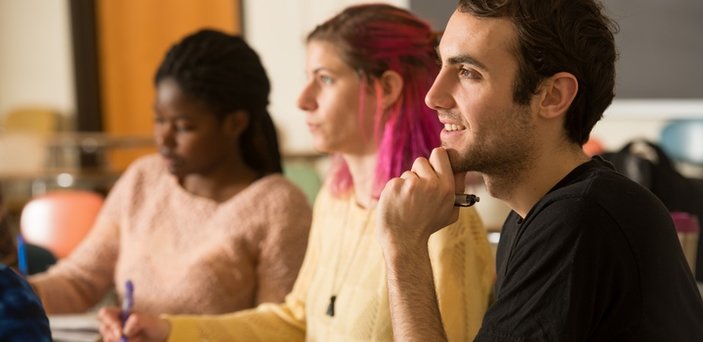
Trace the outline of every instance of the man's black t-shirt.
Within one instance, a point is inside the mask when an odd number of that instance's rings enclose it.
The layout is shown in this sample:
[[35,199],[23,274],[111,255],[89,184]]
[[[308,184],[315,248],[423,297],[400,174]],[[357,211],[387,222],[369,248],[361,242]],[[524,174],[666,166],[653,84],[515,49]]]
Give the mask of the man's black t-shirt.
[[669,212],[651,192],[612,170],[611,166],[597,157],[571,172],[534,206],[524,220],[512,211],[504,224],[497,254],[496,300],[485,316],[477,341],[703,341],[703,302],[684,257]]

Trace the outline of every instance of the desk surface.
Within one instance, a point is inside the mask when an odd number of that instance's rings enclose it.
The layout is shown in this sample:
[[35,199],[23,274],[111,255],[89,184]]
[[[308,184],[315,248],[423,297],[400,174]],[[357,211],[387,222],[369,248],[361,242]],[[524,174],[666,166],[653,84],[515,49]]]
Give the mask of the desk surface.
[[95,312],[89,312],[84,314],[66,315],[49,315],[49,319],[52,336],[53,341],[72,342],[92,342],[100,340],[99,327],[99,323]]

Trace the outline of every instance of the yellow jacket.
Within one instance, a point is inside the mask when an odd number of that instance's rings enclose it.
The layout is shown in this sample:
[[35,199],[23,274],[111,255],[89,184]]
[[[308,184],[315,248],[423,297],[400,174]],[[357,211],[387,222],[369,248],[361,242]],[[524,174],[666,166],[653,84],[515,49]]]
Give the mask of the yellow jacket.
[[[309,242],[303,265],[293,289],[282,304],[263,304],[254,309],[218,316],[163,316],[170,321],[172,329],[170,341],[393,341],[387,290],[385,266],[382,253],[374,231],[374,210],[358,207],[352,196],[341,198],[332,197],[324,187],[316,199]],[[462,208],[457,222],[440,230],[430,238],[429,247],[442,321],[450,341],[471,341],[476,334],[488,305],[494,279],[494,264],[484,228],[474,208]],[[336,296],[334,318],[326,314],[332,294]]]

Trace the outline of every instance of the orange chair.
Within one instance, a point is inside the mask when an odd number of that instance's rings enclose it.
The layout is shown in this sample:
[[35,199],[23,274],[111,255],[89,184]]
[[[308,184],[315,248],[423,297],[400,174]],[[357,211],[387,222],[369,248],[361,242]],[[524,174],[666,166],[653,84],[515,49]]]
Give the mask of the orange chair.
[[40,246],[50,251],[59,259],[68,256],[87,234],[93,225],[105,199],[99,194],[91,191],[75,190],[59,190],[33,197],[23,208],[20,219],[20,228],[26,242]]

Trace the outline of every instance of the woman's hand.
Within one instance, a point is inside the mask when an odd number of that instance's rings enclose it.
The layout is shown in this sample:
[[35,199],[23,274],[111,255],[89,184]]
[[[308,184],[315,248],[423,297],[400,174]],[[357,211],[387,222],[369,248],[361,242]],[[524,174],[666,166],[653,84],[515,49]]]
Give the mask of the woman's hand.
[[123,334],[131,342],[161,342],[166,341],[170,333],[170,326],[169,322],[155,315],[143,313],[131,313],[123,328],[122,326],[120,316],[121,309],[117,307],[105,307],[99,310],[98,317],[100,324],[100,331],[104,342],[119,342]]

